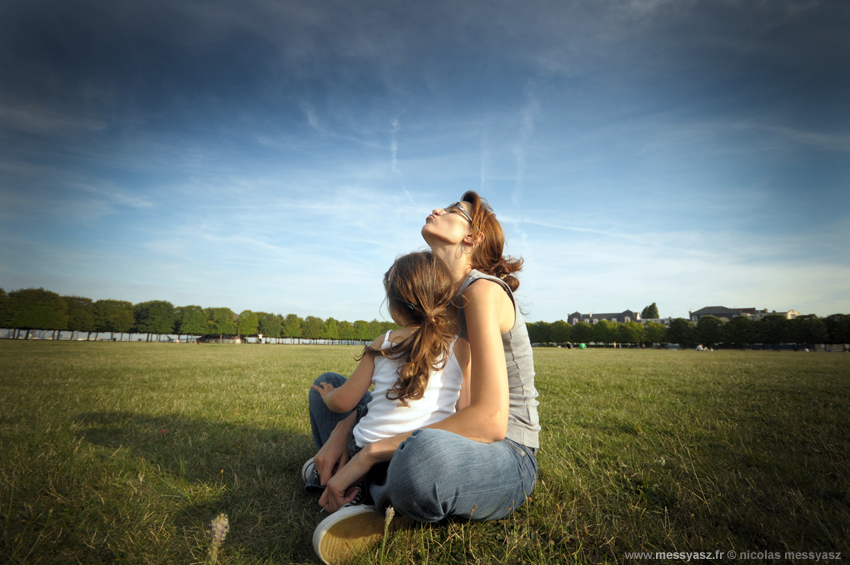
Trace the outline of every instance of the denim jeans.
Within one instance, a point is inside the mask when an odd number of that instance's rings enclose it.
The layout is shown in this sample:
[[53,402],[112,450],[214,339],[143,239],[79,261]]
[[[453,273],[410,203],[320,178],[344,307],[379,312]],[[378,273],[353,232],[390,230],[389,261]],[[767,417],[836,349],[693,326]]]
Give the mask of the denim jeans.
[[[313,439],[317,450],[321,448],[328,439],[338,423],[344,420],[353,412],[358,412],[358,420],[365,413],[367,404],[371,399],[371,394],[368,390],[353,410],[342,413],[337,413],[329,410],[318,392],[311,388],[309,392],[309,413]],[[330,372],[322,374],[313,384],[330,383],[336,388],[340,387],[347,381],[346,377],[335,373]],[[320,493],[324,488],[316,476],[309,478],[305,487],[307,491],[316,494]],[[352,436],[349,446],[349,456],[353,457],[356,450],[356,445]]]
[[[504,517],[523,504],[534,488],[537,476],[537,462],[534,453],[528,448],[508,439],[488,444],[474,441],[449,431],[424,428],[417,430],[400,445],[389,464],[376,465],[367,477],[369,495],[381,511],[391,504],[397,513],[422,522],[435,522],[451,516],[474,520],[496,520]],[[311,426],[317,449],[321,448],[338,422],[351,413],[336,414],[327,409],[318,393],[311,388],[309,400]],[[334,373],[324,373],[314,383],[328,382],[338,388],[346,378]],[[372,396],[367,392],[356,410],[368,403]]]

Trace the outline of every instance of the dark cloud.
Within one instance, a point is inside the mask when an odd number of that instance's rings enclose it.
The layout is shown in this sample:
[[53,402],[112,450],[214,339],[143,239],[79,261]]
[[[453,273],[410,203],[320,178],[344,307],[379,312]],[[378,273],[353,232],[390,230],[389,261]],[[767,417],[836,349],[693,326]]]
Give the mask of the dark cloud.
[[253,129],[303,134],[318,125],[309,115],[320,115],[325,127],[362,132],[401,114],[414,121],[469,119],[493,109],[516,108],[529,85],[539,85],[542,105],[555,104],[566,119],[626,119],[631,114],[679,112],[682,119],[757,121],[772,128],[836,135],[848,130],[850,89],[850,5],[844,2],[752,1],[704,2],[629,1],[613,2],[380,2],[247,0],[243,2],[154,0],[129,2],[58,1],[8,2],[0,6],[0,141],[22,156],[61,149],[73,152],[83,146],[109,152],[111,148],[143,135],[168,135],[180,140],[205,136],[233,138]]
[[373,96],[385,101],[397,95],[436,96],[455,103],[476,88],[510,88],[510,81],[539,76],[570,78],[621,73],[672,88],[671,94],[688,93],[688,87],[749,91],[758,96],[761,89],[781,89],[797,105],[799,96],[847,87],[848,41],[846,31],[849,10],[845,3],[755,2],[619,2],[600,7],[598,3],[500,2],[288,2],[258,0],[241,2],[150,1],[142,2],[48,2],[6,3],[0,14],[0,82],[0,102],[8,106],[50,109],[87,119],[177,121],[198,116],[223,119],[238,109],[275,115],[294,100],[308,98],[317,103],[361,103]]

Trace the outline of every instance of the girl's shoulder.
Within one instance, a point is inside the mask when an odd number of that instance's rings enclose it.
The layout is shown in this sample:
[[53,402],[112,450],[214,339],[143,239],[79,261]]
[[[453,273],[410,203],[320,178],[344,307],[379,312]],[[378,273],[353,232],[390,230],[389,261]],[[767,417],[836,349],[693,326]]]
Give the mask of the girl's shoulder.
[[380,351],[384,346],[387,336],[392,332],[388,332],[385,334],[381,334],[373,341],[369,347],[373,350]]
[[404,327],[397,330],[392,330],[388,332],[382,337],[382,341],[388,342],[388,344],[395,345],[400,344],[415,332],[416,328]]

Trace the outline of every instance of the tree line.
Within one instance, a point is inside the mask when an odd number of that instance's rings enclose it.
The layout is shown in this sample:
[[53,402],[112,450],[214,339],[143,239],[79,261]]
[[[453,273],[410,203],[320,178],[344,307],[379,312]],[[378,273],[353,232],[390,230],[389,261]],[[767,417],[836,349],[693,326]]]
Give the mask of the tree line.
[[770,314],[756,320],[743,316],[735,317],[728,321],[714,316],[705,316],[695,323],[682,318],[672,320],[669,327],[652,321],[644,325],[638,322],[619,323],[602,320],[592,325],[582,321],[572,326],[562,320],[552,323],[542,322],[527,323],[531,343],[548,344],[586,343],[661,344],[678,344],[688,349],[699,344],[713,348],[722,345],[728,347],[743,348],[751,344],[761,344],[776,347],[780,344],[812,345],[817,344],[841,344],[850,343],[850,315],[836,314],[822,318],[810,314],[788,320],[783,314]]
[[[93,332],[195,335],[232,335],[251,336],[261,334],[265,337],[346,340],[371,340],[399,326],[391,322],[358,320],[354,322],[311,316],[302,318],[295,314],[285,315],[247,310],[237,314],[227,307],[175,306],[166,301],[151,301],[134,304],[118,300],[96,300],[75,296],[64,296],[39,288],[6,292],[0,288],[0,327],[25,331],[42,330]],[[780,314],[770,314],[756,321],[742,315],[727,321],[713,316],[702,317],[697,324],[682,318],[673,319],[669,327],[659,323],[613,322],[602,320],[592,325],[582,321],[572,326],[564,321],[527,323],[531,343],[561,345],[569,343],[679,344],[683,347],[695,347],[698,343],[711,348],[719,346],[743,348],[750,344],[764,344],[776,347],[780,344],[850,343],[850,315],[836,314],[822,318],[810,315],[789,319]],[[641,313],[646,318],[658,318],[657,308],[654,302]]]
[[135,304],[118,300],[96,300],[75,296],[63,296],[41,288],[37,289],[23,289],[7,293],[0,288],[0,327],[25,331],[36,330],[73,331],[90,333],[95,332],[194,335],[232,335],[251,336],[260,334],[270,338],[338,339],[343,340],[371,340],[391,329],[400,328],[396,323],[374,320],[370,322],[362,320],[351,322],[329,318],[325,320],[314,316],[300,317],[294,314],[285,315],[247,310],[237,314],[227,307],[175,306],[171,302],[154,300]]

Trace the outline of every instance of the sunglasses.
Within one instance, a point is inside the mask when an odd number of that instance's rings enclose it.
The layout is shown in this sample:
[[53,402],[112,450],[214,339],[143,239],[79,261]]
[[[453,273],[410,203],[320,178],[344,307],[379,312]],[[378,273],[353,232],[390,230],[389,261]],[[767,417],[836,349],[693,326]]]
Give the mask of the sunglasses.
[[472,225],[473,221],[471,217],[466,211],[460,201],[458,201],[444,208],[445,211],[449,213],[459,213],[463,215]]

